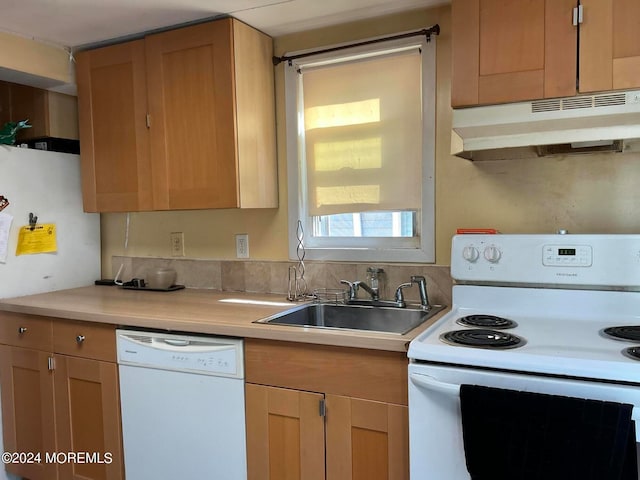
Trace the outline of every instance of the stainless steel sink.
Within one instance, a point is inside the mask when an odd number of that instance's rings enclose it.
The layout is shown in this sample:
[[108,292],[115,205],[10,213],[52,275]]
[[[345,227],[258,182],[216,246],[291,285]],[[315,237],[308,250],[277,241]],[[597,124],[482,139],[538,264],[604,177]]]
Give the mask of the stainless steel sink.
[[433,305],[428,311],[420,308],[401,308],[357,305],[327,304],[306,304],[270,317],[253,322],[255,323],[320,328],[362,330],[400,334],[404,334],[419,326],[445,307],[440,305]]

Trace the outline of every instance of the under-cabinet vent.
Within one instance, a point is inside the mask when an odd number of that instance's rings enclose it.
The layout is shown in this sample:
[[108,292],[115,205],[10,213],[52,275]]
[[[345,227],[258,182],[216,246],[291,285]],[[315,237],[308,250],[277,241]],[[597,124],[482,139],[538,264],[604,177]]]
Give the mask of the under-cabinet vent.
[[616,106],[624,106],[626,103],[626,93],[616,93],[614,94],[602,94],[598,95],[573,97],[558,99],[550,99],[531,101],[531,112],[536,113],[551,112],[565,110],[570,110],[601,107]]
[[531,104],[532,113],[536,113],[558,111],[561,109],[561,103],[560,99],[550,99],[546,100],[533,101]]
[[613,91],[559,98],[554,98],[454,109],[452,121],[451,151],[453,155],[472,160],[499,160],[529,158],[550,155],[603,152],[640,153],[640,90]]
[[626,93],[619,93],[617,94],[608,94],[596,95],[594,98],[594,107],[618,106],[625,105],[626,101]]
[[577,109],[589,108],[593,107],[593,96],[582,96],[580,97],[576,97],[566,98],[562,100],[562,110]]

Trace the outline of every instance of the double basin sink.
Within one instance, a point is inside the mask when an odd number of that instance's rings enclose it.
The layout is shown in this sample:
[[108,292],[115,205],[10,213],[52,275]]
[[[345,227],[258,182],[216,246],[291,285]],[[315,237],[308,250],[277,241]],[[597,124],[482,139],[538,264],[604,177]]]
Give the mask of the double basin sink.
[[422,324],[445,307],[440,305],[431,305],[427,310],[416,305],[416,308],[408,307],[401,308],[384,306],[312,303],[302,305],[273,316],[258,321],[254,323],[319,328],[361,330],[368,331],[401,334],[405,334]]

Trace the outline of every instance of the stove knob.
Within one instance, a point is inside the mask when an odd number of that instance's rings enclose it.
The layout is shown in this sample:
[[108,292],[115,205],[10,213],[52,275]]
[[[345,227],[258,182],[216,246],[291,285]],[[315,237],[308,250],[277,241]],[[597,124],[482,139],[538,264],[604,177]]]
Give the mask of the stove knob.
[[486,247],[483,254],[485,259],[490,262],[492,263],[496,263],[500,260],[501,256],[501,251],[496,246],[492,245],[487,247]]
[[463,258],[467,261],[471,263],[475,262],[479,257],[479,252],[476,247],[471,246],[467,246],[463,248],[462,254]]

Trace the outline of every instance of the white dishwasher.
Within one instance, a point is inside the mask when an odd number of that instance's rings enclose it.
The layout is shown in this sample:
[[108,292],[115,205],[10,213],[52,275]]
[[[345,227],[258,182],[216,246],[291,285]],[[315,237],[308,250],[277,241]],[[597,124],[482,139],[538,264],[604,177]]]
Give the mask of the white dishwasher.
[[118,329],[117,334],[117,351],[119,368],[125,474],[127,480],[172,480],[191,479],[214,480],[246,480],[246,460],[243,343],[241,339],[175,334],[156,332]]

